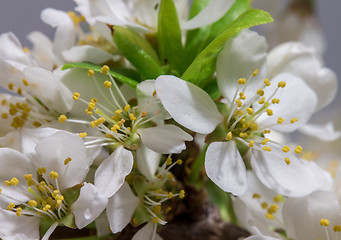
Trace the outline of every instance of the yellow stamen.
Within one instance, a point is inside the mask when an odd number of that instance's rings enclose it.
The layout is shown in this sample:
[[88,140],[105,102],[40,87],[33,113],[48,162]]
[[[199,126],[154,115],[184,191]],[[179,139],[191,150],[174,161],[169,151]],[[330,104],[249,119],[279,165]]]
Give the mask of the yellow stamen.
[[112,84],[110,81],[105,81],[104,83],[104,87],[109,88],[111,88]]
[[57,179],[59,175],[58,174],[57,172],[51,171],[49,175],[52,179]]
[[242,103],[238,98],[236,101],[236,102],[238,106],[238,107],[242,107],[243,104]]
[[172,163],[172,158],[168,157],[170,158],[167,158],[166,163],[167,165],[171,165]]
[[232,139],[232,132],[228,132],[227,136],[226,137],[227,142],[228,141]]
[[262,208],[265,209],[268,207],[268,203],[266,202],[262,202],[261,205]]
[[261,195],[257,193],[254,193],[252,197],[252,198],[256,199],[260,199],[261,197]]
[[254,141],[252,139],[249,143],[249,147],[253,147],[254,145]]
[[2,113],[1,117],[4,119],[7,119],[8,118],[8,114],[6,113]]
[[69,157],[64,160],[64,165],[66,165],[73,159]]
[[271,84],[269,80],[270,79],[266,79],[265,78],[264,83],[266,86],[270,86]]
[[320,221],[320,225],[323,226],[328,226],[329,224],[329,220],[327,219],[322,218]]
[[289,146],[284,146],[282,149],[283,153],[284,151],[285,153],[290,151],[290,150]]
[[88,70],[88,75],[89,77],[94,75],[95,74],[94,70],[90,70],[92,69]]
[[257,75],[259,72],[258,68],[257,70],[256,68],[252,74],[252,76],[257,76]]
[[261,143],[263,145],[264,145],[270,141],[270,139],[268,138],[266,138],[262,140]]
[[178,165],[182,165],[183,161],[180,159],[178,159],[177,162]]
[[260,104],[264,104],[265,100],[265,97],[263,97],[257,102]]
[[107,65],[104,65],[101,69],[101,71],[103,74],[107,74],[110,69]]
[[294,123],[298,121],[298,119],[296,118],[292,118],[290,121],[290,123]]
[[273,114],[273,110],[271,109],[266,109],[267,114],[268,116],[272,116]]
[[[124,106],[124,111],[127,112],[130,110],[130,105],[128,104]],[[121,111],[122,111],[122,110],[121,109]]]
[[136,118],[132,112],[129,116],[132,121],[136,120]]
[[23,50],[26,54],[27,53],[29,52],[29,48],[25,46],[24,48],[23,46]]
[[297,146],[295,149],[295,151],[297,154],[301,153],[302,149],[302,147],[301,146]]
[[285,157],[285,161],[288,166],[290,163],[290,159],[287,157]]
[[84,138],[87,136],[87,133],[85,132],[81,133],[79,133],[79,137]]
[[249,115],[252,115],[254,112],[255,111],[251,108],[247,108],[245,109]]
[[238,84],[243,85],[246,83],[246,79],[244,78],[239,78],[238,80]]
[[58,120],[60,123],[64,123],[67,119],[68,118],[64,115],[60,115],[58,119]]
[[80,95],[80,93],[76,92],[74,93],[73,94],[73,100],[77,101],[79,99]]
[[284,88],[286,86],[286,82],[284,81],[280,81],[278,84],[279,89],[280,88]]
[[273,104],[279,104],[280,100],[281,99],[273,98],[272,101]]
[[23,77],[22,81],[24,85],[24,86],[28,86],[29,85],[27,80],[24,78]]
[[179,195],[180,200],[181,199],[185,197],[185,191],[184,190],[180,190]]
[[281,124],[285,121],[284,118],[280,117],[279,117],[277,121],[278,124]]

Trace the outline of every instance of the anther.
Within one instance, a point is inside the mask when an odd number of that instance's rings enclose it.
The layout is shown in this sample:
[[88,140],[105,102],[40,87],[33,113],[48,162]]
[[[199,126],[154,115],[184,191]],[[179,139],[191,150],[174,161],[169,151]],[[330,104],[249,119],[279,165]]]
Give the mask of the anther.
[[252,196],[252,198],[256,199],[260,199],[261,197],[261,195],[257,193],[254,193]]
[[22,209],[23,208],[20,207],[16,208],[16,214],[17,216],[21,216],[22,210]]
[[14,88],[14,84],[13,83],[9,83],[8,86],[9,90],[13,90]]
[[273,220],[275,218],[273,214],[271,214],[267,213],[266,215],[266,219],[267,218],[271,220]]
[[284,88],[286,86],[286,82],[284,81],[280,81],[278,84],[279,89],[280,88]]
[[286,153],[290,151],[290,150],[289,146],[284,146],[282,149],[282,151]]
[[94,70],[90,70],[92,69],[88,70],[88,75],[89,77],[94,75],[95,74]]
[[285,121],[284,118],[280,117],[279,117],[277,121],[278,124],[281,124]]
[[124,111],[127,112],[129,111],[130,107],[130,105],[128,104],[124,106]]
[[152,221],[154,224],[158,223],[159,219],[158,217],[154,217],[153,216]]
[[272,116],[273,114],[273,110],[271,109],[266,109],[267,114],[268,116]]
[[271,130],[267,129],[265,130],[263,130],[264,135],[265,134],[267,134],[271,133]]
[[323,226],[328,226],[329,224],[329,220],[327,219],[322,218],[320,221],[320,225]]
[[58,119],[58,120],[60,123],[64,123],[67,119],[68,118],[64,115],[60,115]]
[[180,159],[179,159],[176,161],[178,165],[182,165],[183,161]]
[[23,50],[26,54],[27,53],[29,52],[29,48],[25,46],[24,48],[23,46]]
[[22,89],[20,88],[17,89],[17,94],[22,95]]
[[103,74],[107,74],[110,69],[107,65],[104,65],[101,69],[101,71]]
[[2,113],[1,117],[4,119],[7,119],[8,118],[8,114],[6,113]]
[[242,138],[247,138],[248,136],[248,134],[246,133],[241,133],[238,135]]
[[274,196],[273,200],[275,200],[273,201],[277,203],[283,201],[284,200],[282,195],[278,194],[279,195]]
[[295,153],[297,153],[297,154],[301,153],[302,149],[302,147],[301,146],[297,146],[295,149]]
[[27,80],[24,78],[23,77],[22,81],[24,85],[24,86],[28,86],[29,85]]
[[250,148],[254,146],[254,141],[252,139],[249,143],[249,146]]
[[255,111],[251,108],[247,108],[245,109],[249,115],[252,115],[254,112]]
[[44,167],[40,168],[39,167],[37,171],[39,175],[43,175],[43,173],[46,173],[46,168]]
[[244,78],[239,78],[238,80],[238,84],[243,85],[246,83],[246,79]]
[[132,112],[129,116],[129,117],[132,121],[136,120],[136,118]]
[[49,175],[52,179],[57,179],[58,177],[58,173],[53,171],[51,171]]
[[172,199],[174,194],[171,192],[169,192],[168,195],[168,199]]
[[76,92],[74,93],[73,94],[73,100],[75,100],[75,101],[79,99],[80,95],[80,93]]
[[8,204],[7,208],[10,212],[15,206],[15,204],[13,203],[9,203],[9,206]]
[[263,96],[264,94],[264,90],[260,88],[257,90],[257,93],[259,96]]
[[29,202],[28,200],[28,205],[32,207],[36,207],[37,206],[37,202],[34,200],[30,200]]
[[171,165],[172,163],[172,157],[171,159],[170,157],[166,159],[166,163],[167,165]]
[[270,86],[271,84],[269,80],[270,79],[266,79],[265,78],[264,83],[266,86]]
[[241,92],[239,93],[240,99],[245,100],[246,98],[245,94],[243,93],[245,92]]
[[270,139],[268,138],[266,138],[262,140],[261,143],[263,145],[264,145],[270,141]]
[[298,121],[298,119],[296,118],[292,118],[290,121],[290,123],[294,123]]
[[66,165],[73,159],[69,157],[64,160],[64,165]]
[[266,202],[262,202],[261,205],[262,208],[265,209],[268,207],[268,203]]
[[179,195],[180,200],[181,199],[185,197],[185,191],[184,190],[180,190]]
[[257,102],[260,104],[264,104],[265,100],[265,97],[263,97]]
[[232,132],[228,132],[227,136],[226,137],[227,142],[228,141],[232,139]]
[[236,101],[236,102],[239,108],[242,107],[243,104],[242,103],[238,98]]
[[109,88],[111,88],[112,84],[110,81],[105,81],[104,83],[104,87]]
[[290,163],[290,159],[287,157],[285,157],[285,161],[288,166]]
[[252,76],[257,76],[257,75],[259,72],[258,68],[257,70],[256,68],[252,74]]

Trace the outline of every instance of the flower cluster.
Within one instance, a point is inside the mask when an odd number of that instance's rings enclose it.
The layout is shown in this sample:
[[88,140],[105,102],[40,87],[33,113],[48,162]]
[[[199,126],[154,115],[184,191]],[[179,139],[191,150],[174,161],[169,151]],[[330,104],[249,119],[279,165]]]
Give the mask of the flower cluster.
[[253,234],[249,239],[338,239],[341,231],[339,188],[340,176],[339,161],[310,152],[306,142],[295,143],[288,133],[300,132],[323,141],[335,141],[341,133],[334,130],[333,124],[317,125],[310,122],[312,115],[329,104],[334,99],[337,89],[337,78],[333,71],[324,67],[314,49],[299,42],[285,42],[269,50],[267,40],[249,27],[273,22],[272,17],[265,11],[251,8],[250,1],[238,0],[187,1],[183,0],[75,0],[75,11],[66,12],[49,8],[42,11],[41,19],[56,30],[53,41],[38,31],[28,35],[33,47],[24,47],[12,32],[0,34],[0,86],[7,91],[0,94],[0,165],[0,238],[5,240],[32,239],[51,239],[65,228],[78,229],[95,229],[93,239],[119,239],[123,231],[134,240],[170,239],[163,231],[169,223],[176,224],[184,218],[196,222],[205,217],[193,217],[193,212],[215,204],[224,220],[239,224]]

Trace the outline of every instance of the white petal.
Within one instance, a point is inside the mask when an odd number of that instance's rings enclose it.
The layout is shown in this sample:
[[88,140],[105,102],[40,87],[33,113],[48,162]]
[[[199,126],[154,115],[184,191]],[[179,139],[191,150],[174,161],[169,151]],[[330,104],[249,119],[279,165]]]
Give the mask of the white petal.
[[[339,221],[340,217],[340,206],[334,194],[330,192],[322,191],[316,191],[304,197],[298,198],[291,198],[286,201],[283,208],[283,217],[285,228],[289,238],[296,239],[325,239],[327,230],[329,232],[329,236],[337,236],[332,229],[335,223]],[[332,226],[324,227],[320,225],[320,220],[323,218],[329,220]],[[338,238],[330,238],[334,240]]]
[[205,26],[211,24],[215,22],[225,15],[226,11],[227,12],[234,2],[234,0],[212,0],[207,7],[202,10],[194,17],[186,22],[181,23],[181,28],[184,29],[193,29]]
[[[87,151],[81,138],[77,135],[62,131],[61,131],[45,138],[36,145],[36,154],[32,155],[31,158],[36,168],[45,167],[49,174],[51,170],[57,172],[59,175],[58,181],[60,185],[61,189],[69,188],[77,184],[82,183],[92,163],[92,159],[88,156]],[[72,159],[67,166],[64,163],[65,159],[70,158]]]
[[[328,190],[332,188],[332,178],[330,174],[319,167],[314,162],[310,162],[297,158],[294,154],[283,152],[275,146],[271,146],[272,150],[271,152],[266,152],[262,150],[253,150],[251,157],[251,165],[254,172],[262,183],[269,188],[283,195],[294,197],[303,196],[317,190],[323,189]],[[288,166],[285,161],[285,157],[290,158],[290,163]]]
[[213,182],[223,190],[227,192],[230,192],[234,195],[239,195],[244,193],[247,188],[247,182],[246,169],[243,160],[238,151],[235,141],[230,141],[226,142],[215,142],[210,144],[207,150],[205,158],[205,167],[207,175]]
[[19,217],[13,212],[1,209],[0,210],[0,238],[7,240],[30,240],[39,239],[39,230],[40,218],[36,217],[21,216]]
[[84,186],[81,188],[79,197],[76,202],[71,205],[71,211],[75,217],[75,221],[78,228],[80,229],[86,226],[95,220],[102,212],[105,208],[107,204],[108,200],[106,196],[99,192],[94,185],[88,183],[84,183]]
[[180,153],[186,148],[185,141],[192,141],[193,137],[184,131],[180,128],[171,124],[167,125],[149,128],[142,128],[138,130],[138,132],[144,145],[145,145],[152,150],[159,153],[165,154],[176,153]]
[[[157,225],[152,223],[153,222],[148,222],[145,226],[140,229],[133,237],[132,240],[148,240],[146,239],[155,240],[162,240],[162,238],[156,233],[156,229]],[[154,235],[154,239],[153,237]]]
[[74,24],[69,15],[65,12],[51,8],[47,8],[42,11],[41,15],[41,19],[46,23],[52,26],[52,27],[56,27],[56,30],[54,38],[54,52],[57,56],[59,60],[58,65],[65,63],[62,56],[62,51],[69,49],[76,44],[76,33]]
[[143,145],[138,149],[136,151],[136,159],[138,168],[141,173],[150,181],[152,181],[155,177],[155,173],[159,166],[161,155],[162,154],[153,151]]
[[51,72],[39,67],[29,67],[24,70],[25,77],[30,85],[28,90],[34,95],[38,97],[50,110],[54,110],[58,113],[64,113],[68,112],[71,108],[73,104],[72,96],[72,92],[61,82],[59,78]]
[[12,32],[7,32],[9,33],[4,33],[0,35],[0,58],[2,59],[14,61],[19,62],[25,65],[30,65],[30,61],[28,55],[23,51],[23,47],[18,39]]
[[109,157],[104,160],[98,168],[95,174],[95,178],[94,183],[99,190],[101,192],[109,198],[115,194],[120,188],[124,182],[125,177],[131,172],[133,165],[133,156],[131,152],[123,148],[123,146],[119,146]]
[[185,127],[193,131],[200,133],[207,134],[213,131],[217,125],[223,121],[223,117],[219,112],[214,102],[205,91],[193,84],[173,76],[168,75],[158,77],[155,83],[157,93],[161,101],[165,108],[176,121]]
[[[35,170],[32,167],[30,160],[24,155],[19,152],[12,149],[6,148],[0,148],[0,186],[3,192],[2,199],[8,203],[13,202],[17,204],[21,204],[22,202],[26,202],[30,200],[31,194],[26,191],[27,187],[27,182],[24,178],[24,174],[34,174]],[[11,186],[7,187],[4,183],[5,180],[10,180],[15,176],[19,181],[19,185],[16,187]],[[12,198],[7,199],[6,195]]]
[[124,183],[122,186],[109,200],[106,212],[109,220],[111,232],[115,233],[120,232],[130,221],[133,214],[135,210],[140,203],[140,199],[134,195],[127,183]]
[[[263,85],[263,80],[265,79],[266,71],[266,53],[268,46],[264,37],[259,35],[255,32],[248,30],[244,30],[236,37],[227,42],[217,58],[217,80],[218,86],[223,96],[231,103],[232,100],[238,87],[238,83],[237,82],[239,78],[245,78],[247,81],[247,86],[245,92],[246,98],[254,96],[258,88]],[[250,78],[255,69],[259,70],[258,75]]]
[[316,93],[318,97],[318,104],[316,108],[316,111],[329,104],[334,98],[337,92],[337,78],[334,72],[329,69],[323,67],[313,49],[297,42],[289,42],[280,45],[272,50],[268,55],[269,77],[271,78],[282,72],[289,72],[303,79]]
[[303,126],[299,129],[299,131],[309,136],[311,136],[319,139],[323,141],[332,141],[336,140],[341,136],[341,132],[334,129],[334,126],[332,122],[328,122],[328,123],[324,125],[312,124],[307,124]]
[[[282,132],[291,132],[308,122],[315,109],[317,102],[317,97],[313,90],[301,79],[289,73],[282,73],[271,80],[271,86],[264,88],[265,93],[264,95],[265,99],[268,99],[276,89],[280,81],[286,81],[286,86],[278,90],[274,97],[280,99],[279,104],[273,104],[268,108],[273,110],[273,115],[269,117],[265,111],[257,120],[260,129],[270,128]],[[280,124],[277,123],[279,117],[284,118],[284,123]],[[289,121],[294,118],[298,118],[298,121],[292,124]],[[261,108],[257,102],[258,107],[254,108],[256,109]]]
[[62,54],[64,58],[66,61],[75,62],[90,62],[96,64],[101,64],[110,60],[113,59],[113,56],[107,52],[95,47],[87,45],[83,46],[75,46],[70,49],[63,52]]

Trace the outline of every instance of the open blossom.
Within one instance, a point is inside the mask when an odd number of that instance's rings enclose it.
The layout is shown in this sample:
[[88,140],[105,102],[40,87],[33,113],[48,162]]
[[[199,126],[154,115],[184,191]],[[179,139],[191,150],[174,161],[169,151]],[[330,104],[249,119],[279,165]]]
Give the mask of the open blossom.
[[[85,177],[93,160],[87,156],[87,151],[82,141],[79,137],[69,133],[59,132],[47,137],[39,142],[36,146],[35,151],[27,156],[15,150],[7,148],[1,148],[0,151],[2,163],[1,180],[0,184],[1,188],[0,200],[1,204],[0,215],[1,220],[4,224],[0,228],[0,237],[4,239],[37,239],[41,235],[43,239],[47,239],[58,225],[62,225],[73,227],[83,228],[97,218],[106,206],[107,198],[103,195],[91,184],[83,183]],[[48,227],[43,232],[39,232],[39,224],[47,224]]]
[[288,146],[282,146],[265,136],[272,130],[283,132],[292,132],[307,122],[314,111],[317,103],[317,97],[314,91],[299,77],[286,72],[279,73],[271,78],[267,78],[266,50],[267,46],[265,39],[250,31],[243,31],[235,38],[227,43],[224,50],[218,58],[217,67],[218,87],[224,99],[216,105],[206,92],[194,85],[172,76],[160,76],[156,81],[156,90],[161,101],[174,120],[189,129],[202,134],[209,134],[206,138],[206,142],[210,144],[205,157],[205,165],[207,176],[222,189],[237,195],[246,192],[246,168],[237,147],[240,143],[251,150],[251,165],[254,172],[264,185],[284,195],[295,196],[304,195],[321,188],[321,180],[326,178],[325,174],[315,175],[316,165],[300,160],[297,155],[303,149],[298,145],[293,152]]

